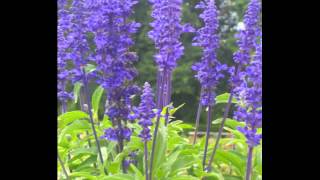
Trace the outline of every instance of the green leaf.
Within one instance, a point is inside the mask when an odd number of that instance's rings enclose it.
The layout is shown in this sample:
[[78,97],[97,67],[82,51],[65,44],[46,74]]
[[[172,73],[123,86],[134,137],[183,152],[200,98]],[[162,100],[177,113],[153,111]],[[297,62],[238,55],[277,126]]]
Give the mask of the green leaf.
[[184,103],[179,106],[175,108],[171,109],[169,114],[172,115],[178,110],[184,106],[186,104]]
[[90,130],[91,128],[91,127],[88,121],[84,120],[77,120],[75,121],[61,130],[61,133],[59,134],[58,143],[59,144],[66,135],[67,134],[73,134],[81,132],[85,132],[85,130]]
[[116,175],[108,176],[103,178],[103,180],[134,180],[134,176],[127,174],[118,174]]
[[87,119],[89,118],[89,115],[87,113],[80,111],[71,111],[60,115],[59,117],[58,115],[58,128],[63,128],[72,122],[76,120]]
[[160,121],[157,138],[155,147],[154,160],[153,164],[153,168],[152,172],[154,177],[157,173],[157,171],[161,165],[161,164],[165,162],[166,158],[165,159],[166,155],[167,143],[168,138],[167,133],[167,127],[164,126],[162,121]]
[[78,82],[74,84],[73,95],[74,93],[74,103],[77,103],[80,96],[80,92],[82,84],[83,83]]
[[116,174],[120,172],[120,169],[122,161],[125,155],[125,153],[123,152],[121,153],[119,153],[115,158],[113,162],[112,162],[108,168],[109,168],[108,171],[113,174]]
[[[245,125],[245,123],[244,122],[240,122],[233,119],[227,118],[225,121],[225,126],[229,127],[233,129],[235,129],[239,126],[244,127]],[[217,124],[221,124],[223,118],[219,118],[215,120],[211,123],[215,125]]]
[[192,155],[182,155],[180,154],[176,161],[174,163],[171,167],[171,171],[170,175],[172,176],[173,175],[178,174],[179,171],[184,170],[185,170],[190,167],[194,163],[195,157]]
[[89,180],[98,180],[98,178],[97,177],[92,175],[88,172],[74,172],[72,173],[68,176],[73,177],[78,177],[87,178]]
[[[216,104],[223,103],[227,103],[230,96],[230,93],[226,93],[216,96],[215,101],[216,99]],[[232,99],[232,103],[237,103],[237,101],[234,97]]]
[[229,164],[231,163],[233,167],[235,167],[238,172],[239,172],[241,176],[244,176],[245,172],[246,162],[246,157],[234,151],[223,151],[218,149],[216,153],[216,159],[221,161],[227,164]]
[[74,165],[74,164],[69,167],[73,167],[71,168],[75,170],[73,171],[78,171],[78,172],[83,170],[84,169],[90,168],[92,165],[92,164],[97,162],[97,155],[92,155],[94,156],[90,156],[82,162],[78,164]]
[[92,104],[94,119],[98,119],[98,114],[99,106],[101,99],[102,96],[104,92],[104,88],[103,88],[100,86],[98,86],[94,92],[92,96]]
[[242,180],[244,179],[240,176],[229,176],[225,175],[224,178],[224,180]]
[[96,155],[97,155],[97,149],[94,147],[90,147],[92,148],[78,148],[72,151],[72,155],[75,156],[79,155],[80,154]]
[[85,68],[85,72],[88,74],[96,70],[96,66],[92,64],[87,64]]
[[130,164],[129,169],[130,170],[134,172],[135,176],[135,180],[139,180],[144,179],[144,177],[142,173],[141,173],[139,169],[135,168],[137,167],[132,164]]
[[193,176],[183,175],[181,176],[168,178],[168,180],[198,180],[200,179]]

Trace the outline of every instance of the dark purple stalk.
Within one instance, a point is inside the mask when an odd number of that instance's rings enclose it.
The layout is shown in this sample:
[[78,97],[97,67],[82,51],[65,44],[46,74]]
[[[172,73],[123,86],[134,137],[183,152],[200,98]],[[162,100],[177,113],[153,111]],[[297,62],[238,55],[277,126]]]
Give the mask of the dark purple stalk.
[[212,106],[210,105],[209,104],[208,109],[207,122],[206,133],[206,137],[205,146],[203,159],[202,164],[203,164],[203,168],[205,168],[206,157],[208,148],[208,143],[210,135],[211,122]]
[[161,94],[163,94],[163,88],[161,88],[161,87],[163,83],[163,79],[161,73],[162,72],[158,72],[160,73],[159,85],[159,89],[157,89],[157,108],[159,112],[158,111],[157,116],[156,123],[153,136],[152,149],[151,149],[150,166],[150,177],[149,175],[150,180],[152,180],[152,171],[153,165],[154,153],[155,149],[156,141],[159,125],[161,114],[161,110],[163,109],[160,109],[161,103]]
[[223,130],[224,125],[226,120],[231,106],[233,95],[233,93],[230,93],[230,96],[227,103],[223,118],[219,130],[215,144],[215,146],[214,147],[211,155],[210,158],[207,169],[208,173],[209,172],[211,171],[212,163],[214,159],[214,157],[216,153],[217,147],[218,149],[219,141],[220,141]]
[[147,141],[145,141],[144,144],[144,151],[145,165],[145,172],[146,180],[149,180],[149,178],[148,175],[149,177],[148,170],[148,152],[147,145]]
[[248,154],[247,163],[246,176],[246,180],[250,180],[251,179],[252,165],[253,148],[254,147],[249,147]]
[[[87,77],[84,68],[82,68],[83,76],[84,94],[85,92],[86,99],[88,103],[88,109],[90,120],[90,121],[92,128],[94,136],[96,142],[97,148],[99,154],[99,158],[102,166],[103,166],[103,159],[101,151],[100,144],[96,131],[94,124],[93,117],[91,109],[92,109],[91,100],[90,95],[89,97],[88,82]],[[107,172],[105,168],[104,167],[104,171],[107,175]]]
[[[85,102],[86,97],[85,99],[85,95],[82,88],[80,88],[80,99],[79,97],[80,101],[80,105],[81,109],[83,112],[87,112],[89,110],[83,105],[87,104]],[[92,146],[91,141],[92,140],[88,139],[88,145],[90,149]],[[95,169],[96,167],[97,169],[97,164],[95,163],[93,163]],[[89,133],[90,132],[86,131],[86,135],[89,136]]]
[[197,113],[196,119],[195,130],[194,134],[193,145],[195,145],[197,137],[199,124],[200,116],[202,110],[202,106],[200,100],[199,103]]
[[163,71],[159,71],[158,73],[158,77],[159,79],[157,81],[157,106],[158,109],[163,109],[161,108],[162,106],[162,98],[163,86],[164,82]]
[[[212,168],[212,165],[216,151],[218,147],[219,143],[221,137],[225,122],[228,116],[232,102],[233,94],[231,90],[230,94],[225,110],[221,124],[221,126],[220,126],[216,141],[208,164],[207,171],[210,172]],[[241,66],[237,66],[236,68],[236,72],[235,70],[234,74],[236,77],[237,75],[240,70],[239,67]]]
[[66,112],[67,110],[67,103],[66,102],[62,102],[61,108],[62,112],[62,114]]
[[58,153],[58,159],[61,166],[65,175],[67,180],[69,180],[69,177],[66,169],[65,168],[64,164],[59,155]]
[[150,162],[150,180],[152,180],[152,172],[153,164],[154,154],[156,142],[156,138],[158,130],[160,118],[161,116],[161,114],[158,114],[157,116],[155,128],[153,136],[153,139],[152,148]]
[[[165,88],[166,86],[165,93],[165,99],[163,107],[168,105],[170,102],[170,96],[171,96],[170,92],[171,82],[171,74],[169,71],[166,75],[165,81],[166,79],[166,84]],[[166,127],[169,122],[169,107],[167,107],[166,112],[165,125]]]

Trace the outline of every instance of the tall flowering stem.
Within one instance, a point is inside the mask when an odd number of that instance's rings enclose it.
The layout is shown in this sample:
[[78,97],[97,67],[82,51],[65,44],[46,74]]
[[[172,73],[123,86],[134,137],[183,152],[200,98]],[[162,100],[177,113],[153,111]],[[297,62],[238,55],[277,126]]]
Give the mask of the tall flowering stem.
[[[158,52],[155,56],[155,61],[158,67],[157,84],[157,92],[156,96],[159,97],[157,101],[157,109],[161,109],[170,103],[171,95],[171,81],[172,71],[177,67],[177,61],[182,57],[184,48],[182,44],[179,40],[182,33],[187,32],[192,32],[193,28],[189,24],[184,25],[180,24],[182,11],[182,0],[148,0],[152,5],[152,11],[151,15],[154,20],[150,25],[153,29],[147,35],[154,41],[156,48]],[[158,128],[160,118],[158,116],[154,133],[153,143],[150,162],[150,174],[152,174],[152,166],[154,154],[154,149]],[[168,124],[169,118],[165,118],[165,124]]]
[[208,144],[210,132],[211,124],[212,108],[212,106],[209,106],[208,109],[207,121],[206,134],[205,146],[204,151],[203,161],[202,162],[203,168],[205,168],[206,156],[208,148]]
[[[129,119],[130,111],[132,110],[131,101],[131,96],[137,94],[140,89],[131,82],[137,76],[137,72],[133,65],[133,64],[138,58],[135,52],[131,52],[130,49],[134,43],[131,37],[137,31],[140,26],[140,24],[130,20],[129,18],[133,12],[133,6],[139,1],[129,0],[104,0],[106,1],[89,0],[86,4],[88,8],[92,13],[88,22],[91,30],[94,34],[94,41],[96,45],[96,52],[93,58],[97,66],[94,75],[97,80],[97,83],[107,90],[107,100],[105,113],[111,120],[113,127],[105,130],[105,134],[101,137],[118,143],[118,152],[122,152],[126,141],[130,141],[132,130],[126,126]],[[122,163],[123,170],[125,173],[125,162]]]
[[[98,138],[94,123],[92,111],[92,107],[90,95],[88,89],[88,81],[86,73],[84,69],[85,68],[82,68],[83,76],[84,74],[83,81],[83,85],[86,98],[88,104],[88,108],[89,116],[90,121],[93,133],[96,142],[97,150],[98,148],[99,157],[102,167],[103,165],[103,158],[100,146],[100,142]],[[105,168],[104,169],[104,170],[107,175],[107,172]]]
[[[215,99],[216,95],[215,93],[215,89],[220,79],[224,78],[223,72],[227,69],[227,65],[223,64],[218,61],[216,52],[219,47],[219,38],[217,34],[218,29],[219,25],[218,18],[218,11],[215,4],[214,0],[204,0],[199,2],[195,7],[203,10],[199,17],[204,21],[204,27],[198,29],[195,37],[193,45],[195,46],[199,46],[203,49],[203,53],[200,62],[195,63],[191,68],[197,72],[195,77],[198,79],[201,85],[201,89],[200,100],[201,106],[208,107],[207,124],[206,136],[206,140],[203,159],[203,168],[205,164],[207,154],[208,142],[210,134],[211,120],[212,115],[211,111],[215,104]],[[197,132],[197,129],[194,131]]]
[[199,101],[197,112],[196,118],[195,129],[193,143],[193,145],[195,145],[198,134],[199,123],[200,119],[200,115],[202,110],[202,106],[200,102]]
[[72,93],[67,93],[66,88],[67,83],[70,79],[70,72],[67,68],[68,53],[67,49],[72,41],[65,34],[71,27],[71,15],[69,10],[65,7],[67,2],[63,0],[59,0],[58,3],[58,24],[57,28],[58,32],[58,52],[57,56],[58,58],[57,62],[58,68],[58,84],[58,93],[57,95],[58,99],[61,103],[61,108],[62,106],[61,113],[65,113],[67,109],[67,101],[72,99],[73,97]]
[[151,139],[150,128],[153,125],[152,120],[156,115],[153,111],[153,110],[156,106],[156,104],[154,103],[152,90],[150,85],[147,81],[144,85],[143,93],[141,97],[141,102],[137,110],[137,114],[136,116],[139,120],[138,124],[143,128],[139,135],[140,139],[141,138],[144,143],[144,148],[145,168],[145,172],[146,180],[149,180],[148,165],[148,155],[147,142]]
[[[68,18],[62,23],[61,27],[68,27],[61,30],[61,38],[58,40],[66,43],[61,43],[61,49],[64,49],[64,54],[60,55],[65,59],[70,60],[73,64],[72,70],[70,70],[70,75],[71,73],[73,83],[79,82],[83,83],[84,92],[88,106],[89,118],[96,143],[100,161],[103,166],[103,159],[100,147],[99,139],[97,137],[95,126],[93,121],[91,100],[88,88],[88,75],[85,71],[85,67],[89,62],[92,53],[89,46],[88,37],[88,33],[90,29],[88,25],[88,17],[90,16],[90,12],[86,7],[86,2],[78,0],[72,1],[71,6],[67,9],[69,13]],[[60,1],[65,3],[61,8],[66,6],[66,1]],[[108,173],[104,168],[106,174]],[[62,40],[65,39],[65,41]]]
[[252,161],[253,151],[253,147],[249,147],[247,159],[247,162],[246,175],[245,179],[248,180],[252,179],[251,178]]
[[[257,76],[262,75],[261,71],[255,71],[255,73],[251,70],[247,68],[252,64],[251,59],[251,55],[256,48],[257,38],[261,35],[261,31],[259,25],[260,16],[261,8],[261,4],[260,0],[251,0],[249,4],[246,12],[244,18],[244,27],[240,28],[238,33],[236,34],[237,42],[239,49],[234,55],[234,60],[236,64],[236,67],[230,69],[231,79],[231,84],[232,88],[222,121],[217,140],[212,152],[209,164],[207,170],[211,172],[211,168],[214,158],[214,156],[218,147],[225,121],[228,115],[232,101],[233,96],[237,97],[238,101],[242,101],[243,97],[245,96],[248,83],[244,82],[248,75],[248,70],[250,71],[249,74],[254,74]],[[244,119],[244,115],[248,109],[240,107],[235,115],[239,117],[234,119]],[[249,132],[245,129],[238,129],[244,132]],[[261,103],[261,99],[257,102]]]

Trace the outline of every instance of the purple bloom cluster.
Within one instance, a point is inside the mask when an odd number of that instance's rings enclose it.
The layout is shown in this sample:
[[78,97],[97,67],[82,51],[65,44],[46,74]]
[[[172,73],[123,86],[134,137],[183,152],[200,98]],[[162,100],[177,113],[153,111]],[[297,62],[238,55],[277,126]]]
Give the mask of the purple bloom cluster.
[[58,24],[57,28],[58,32],[58,64],[57,62],[58,68],[58,98],[62,103],[64,107],[67,102],[67,101],[72,99],[73,97],[72,93],[68,93],[65,89],[67,83],[70,78],[70,71],[67,70],[67,66],[68,54],[67,50],[70,45],[71,42],[69,36],[65,35],[71,28],[70,26],[71,22],[71,16],[69,11],[66,7],[66,1],[64,0],[59,0],[58,3]]
[[187,32],[194,32],[193,28],[188,24],[182,25],[180,24],[181,18],[181,14],[182,0],[149,0],[149,2],[153,4],[152,9],[153,10],[151,16],[153,17],[154,21],[150,24],[153,29],[149,32],[149,36],[155,43],[156,48],[160,51],[155,56],[155,60],[160,70],[161,69],[167,69],[171,71],[177,66],[177,62],[179,58],[183,55],[184,48],[182,44],[179,40],[182,33]]
[[202,87],[201,98],[201,104],[205,106],[212,105],[214,104],[215,96],[214,90],[218,83],[220,79],[224,77],[223,71],[227,69],[227,65],[221,63],[217,60],[217,56],[216,51],[219,46],[219,38],[217,34],[219,24],[218,19],[218,11],[215,4],[214,0],[203,0],[195,7],[204,10],[202,14],[200,14],[200,18],[203,19],[205,26],[199,29],[196,34],[193,45],[195,46],[199,46],[203,48],[203,55],[200,62],[194,64],[192,68],[193,70],[197,71],[197,75],[195,76],[200,82]]
[[94,32],[94,40],[96,47],[96,52],[92,56],[97,66],[94,75],[97,80],[97,83],[107,90],[107,106],[106,113],[112,121],[114,127],[107,130],[104,137],[110,140],[117,140],[130,139],[131,130],[129,134],[129,129],[121,126],[121,121],[126,121],[131,110],[131,96],[139,92],[139,88],[130,82],[136,77],[137,72],[133,65],[133,64],[137,59],[136,53],[130,52],[130,48],[134,43],[131,37],[137,31],[141,24],[129,20],[129,18],[132,13],[132,8],[138,2],[133,0],[120,1],[118,0],[91,0],[86,2],[86,6],[91,12],[88,24],[90,31]]
[[239,97],[240,102],[243,105],[240,105],[235,113],[235,119],[246,122],[246,126],[243,128],[239,127],[238,129],[246,136],[248,145],[251,147],[258,145],[262,136],[261,134],[257,134],[256,128],[262,128],[262,42],[259,43],[256,43],[256,53],[254,59],[246,69],[246,81],[243,81],[242,86],[243,88]]
[[234,61],[237,65],[237,68],[230,68],[231,80],[233,87],[234,87],[233,92],[238,93],[236,92],[242,89],[240,88],[236,88],[241,86],[242,79],[244,78],[245,74],[244,68],[250,63],[250,59],[251,55],[255,48],[255,44],[257,40],[257,38],[260,34],[258,33],[261,32],[259,24],[260,18],[261,7],[261,3],[260,0],[251,0],[249,4],[246,12],[244,18],[244,26],[241,30],[240,28],[237,34],[236,33],[237,42],[239,49],[234,55]]
[[132,164],[136,165],[138,161],[136,160],[137,156],[136,152],[133,152],[129,153],[129,154],[128,158],[124,160],[123,165],[124,163],[124,168],[127,169],[128,169],[129,165]]
[[153,110],[155,107],[156,106],[153,99],[154,98],[153,95],[152,90],[149,83],[147,81],[144,85],[143,93],[141,97],[141,102],[137,110],[137,117],[139,120],[138,124],[142,126],[143,130],[140,132],[139,137],[141,137],[143,141],[147,141],[151,139],[151,136],[149,126],[152,126],[152,117],[153,119],[156,115],[154,111],[153,113]]
[[132,133],[131,129],[127,128],[121,128],[121,130],[119,129],[107,128],[109,129],[104,130],[104,135],[100,137],[106,139],[107,139],[111,141],[116,141],[120,140],[117,138],[121,137],[126,140],[129,141],[130,141],[130,138]]
[[[238,129],[246,136],[248,145],[253,147],[259,144],[261,138],[261,134],[257,134],[257,128],[262,127],[262,42],[261,38],[262,34],[259,24],[261,7],[261,2],[258,0],[251,0],[248,6],[244,19],[245,28],[238,33],[238,38],[239,51],[235,54],[234,59],[238,66],[238,73],[235,74],[232,79],[233,86],[233,90],[239,103],[237,110],[234,115],[237,120],[246,122],[246,126],[243,128],[239,127]],[[255,56],[251,56],[253,52]]]
[[157,88],[157,108],[161,109],[165,106],[169,104],[171,97],[171,76],[172,72],[177,65],[177,61],[180,59],[183,54],[184,48],[182,44],[179,40],[182,33],[187,32],[192,32],[195,30],[188,24],[183,25],[180,23],[182,12],[182,0],[148,0],[152,5],[152,11],[151,16],[155,20],[149,24],[153,28],[148,34],[149,38],[153,40],[156,48],[158,52],[154,57],[156,63],[158,67]]

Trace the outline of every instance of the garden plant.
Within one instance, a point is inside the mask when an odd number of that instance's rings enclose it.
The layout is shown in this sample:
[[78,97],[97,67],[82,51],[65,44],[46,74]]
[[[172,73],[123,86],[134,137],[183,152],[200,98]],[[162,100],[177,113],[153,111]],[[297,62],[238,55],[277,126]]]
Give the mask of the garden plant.
[[[77,179],[103,180],[262,180],[262,43],[261,0],[247,0],[243,6],[242,16],[236,26],[234,36],[234,45],[225,42],[227,30],[222,30],[225,25],[220,22],[227,22],[222,17],[218,0],[147,0],[58,0],[58,57],[57,61],[58,69],[58,130],[57,154],[58,166],[58,179],[65,180]],[[195,78],[200,88],[199,93],[192,94],[197,100],[191,102],[195,109],[190,122],[190,117],[175,116],[190,103],[176,104],[173,97],[177,94],[175,90],[175,82],[183,78],[175,74],[180,65],[186,67],[195,75],[187,78]],[[138,22],[134,12],[140,3],[149,6],[148,22]],[[155,68],[144,69],[136,67],[139,62],[150,51],[144,51],[146,46],[153,46],[152,57],[146,60]],[[186,48],[199,48],[197,59],[192,59],[192,65],[184,65],[183,59],[186,53],[190,54],[194,52],[186,52]],[[186,21],[184,17],[186,8],[194,10],[200,25]],[[227,63],[219,53],[222,48],[232,52],[232,63]],[[149,79],[140,75],[154,75],[155,81],[141,82],[136,79]],[[201,119],[205,119],[204,132],[200,129]],[[182,37],[192,37],[191,41],[182,41]],[[218,90],[222,83],[226,87],[224,91]],[[143,35],[144,41],[138,40]]]

